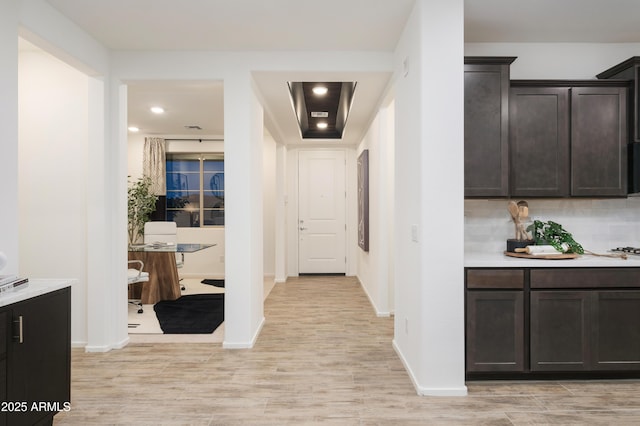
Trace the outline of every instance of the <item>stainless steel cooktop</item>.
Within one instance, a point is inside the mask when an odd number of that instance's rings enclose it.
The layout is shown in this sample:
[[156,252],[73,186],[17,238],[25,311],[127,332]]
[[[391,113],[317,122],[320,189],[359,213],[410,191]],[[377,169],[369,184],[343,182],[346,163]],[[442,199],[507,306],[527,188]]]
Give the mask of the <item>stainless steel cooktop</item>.
[[632,255],[636,255],[640,256],[640,247],[632,247],[626,246],[628,247],[618,247],[610,250],[611,252],[620,253],[624,253]]

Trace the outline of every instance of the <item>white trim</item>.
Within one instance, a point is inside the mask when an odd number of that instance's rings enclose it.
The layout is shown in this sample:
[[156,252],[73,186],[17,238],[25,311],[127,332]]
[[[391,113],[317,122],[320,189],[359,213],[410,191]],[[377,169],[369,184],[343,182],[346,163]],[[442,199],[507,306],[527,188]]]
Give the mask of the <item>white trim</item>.
[[410,366],[397,344],[395,339],[393,339],[392,344],[393,348],[403,364],[416,391],[418,396],[467,396],[468,392],[467,387],[463,386],[459,388],[433,388],[421,386]]
[[[348,213],[349,207],[349,203],[348,194],[351,192],[348,177],[349,170],[348,165],[349,156],[347,148],[329,148],[303,149],[298,149],[297,156],[296,169],[295,220],[290,223],[292,233],[296,239],[296,272],[301,273],[300,269],[301,261],[301,254],[299,226],[301,203],[301,194],[307,193],[306,188],[301,188],[301,177],[302,164],[301,153],[319,155],[328,153],[333,159],[338,161],[342,167],[342,185],[340,188],[344,193],[344,197],[339,192],[335,193],[334,198],[335,201],[342,203],[342,216],[339,218],[344,226],[343,243],[344,267],[342,271],[338,270],[331,270],[327,271],[323,268],[304,272],[317,273],[315,272],[344,273],[346,275],[350,273],[349,232],[350,226]],[[337,255],[337,261],[341,262],[342,255]],[[340,216],[340,212],[336,212],[336,216]]]
[[89,352],[100,353],[108,352],[115,349],[121,349],[128,345],[130,341],[129,335],[126,338],[116,344],[110,345],[89,346],[85,346],[85,352]]
[[389,317],[391,316],[391,312],[384,312],[379,310],[376,304],[373,299],[370,295],[366,287],[362,283],[359,276],[355,275],[357,276],[355,276],[373,308],[376,314],[376,316],[381,318],[385,317]]
[[250,342],[228,342],[225,340],[222,345],[223,349],[252,349],[254,346],[261,331],[263,327],[265,322],[265,318],[263,317],[258,327],[257,328],[255,333]]
[[420,387],[416,390],[419,396],[446,396],[463,397],[468,395],[467,388],[465,385],[460,388],[430,388]]

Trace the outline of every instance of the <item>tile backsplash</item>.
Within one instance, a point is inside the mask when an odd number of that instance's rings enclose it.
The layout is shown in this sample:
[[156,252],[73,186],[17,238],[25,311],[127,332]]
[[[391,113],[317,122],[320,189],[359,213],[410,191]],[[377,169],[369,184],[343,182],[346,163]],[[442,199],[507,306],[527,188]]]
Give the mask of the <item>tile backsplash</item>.
[[[585,249],[597,252],[603,252],[614,247],[623,246],[640,247],[640,196],[631,196],[625,199],[525,199],[529,206],[529,215],[531,219],[546,221],[551,220],[561,224]],[[515,237],[514,226],[507,208],[509,200],[502,199],[498,200],[465,200],[465,251],[504,251],[506,247],[506,240]]]

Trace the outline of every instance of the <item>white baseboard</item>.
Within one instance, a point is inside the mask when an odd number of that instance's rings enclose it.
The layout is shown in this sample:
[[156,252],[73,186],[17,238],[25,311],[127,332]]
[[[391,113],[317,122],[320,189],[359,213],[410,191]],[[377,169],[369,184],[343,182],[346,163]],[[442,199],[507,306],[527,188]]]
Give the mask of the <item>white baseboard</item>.
[[203,278],[214,279],[225,279],[224,275],[221,276],[219,272],[207,274],[208,273],[182,273],[179,269],[179,277],[182,278],[205,279]]
[[405,368],[416,391],[419,396],[467,396],[468,392],[466,385],[458,388],[433,388],[421,386],[412,370],[406,360],[402,352],[393,338],[392,345],[395,351]]
[[131,341],[128,336],[121,341],[110,345],[85,345],[85,352],[89,352],[98,353],[108,352],[115,349],[121,349],[125,347]]
[[[223,349],[249,349],[253,348],[261,331],[263,327],[265,322],[265,318],[263,317],[257,329],[252,338],[250,342],[229,342],[224,340],[222,345]],[[226,334],[225,337],[226,339]]]
[[362,283],[359,277],[357,275],[355,276],[368,299],[375,312],[377,317],[389,317],[391,316],[391,312],[380,311],[377,306],[376,304],[370,295],[367,289]]

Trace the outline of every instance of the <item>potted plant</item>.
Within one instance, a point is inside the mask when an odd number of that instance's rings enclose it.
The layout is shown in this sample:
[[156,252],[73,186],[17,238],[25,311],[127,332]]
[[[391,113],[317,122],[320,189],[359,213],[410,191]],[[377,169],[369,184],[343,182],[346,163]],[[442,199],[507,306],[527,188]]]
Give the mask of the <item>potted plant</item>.
[[536,220],[526,229],[532,233],[536,245],[550,245],[560,252],[564,252],[580,254],[584,254],[584,249],[579,243],[575,241],[571,233],[567,231],[558,223],[551,221],[544,222]]
[[130,182],[128,188],[128,240],[130,245],[138,243],[143,235],[144,231],[144,224],[148,221],[151,214],[155,209],[158,196],[150,192],[152,181],[150,177],[145,176],[132,183]]

